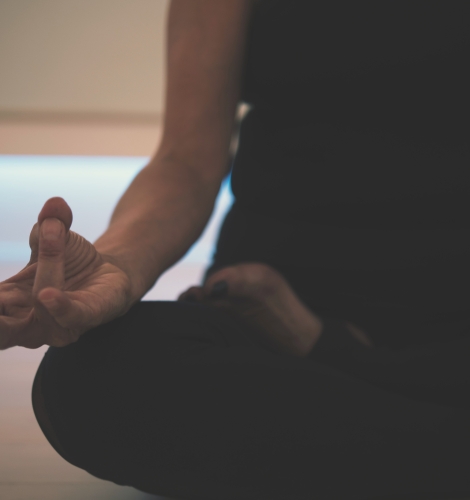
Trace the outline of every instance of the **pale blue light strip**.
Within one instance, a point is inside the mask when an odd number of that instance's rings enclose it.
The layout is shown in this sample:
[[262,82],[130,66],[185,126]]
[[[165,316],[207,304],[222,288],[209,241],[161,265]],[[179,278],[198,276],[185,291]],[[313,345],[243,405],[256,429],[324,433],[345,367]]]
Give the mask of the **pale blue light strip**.
[[[29,233],[45,200],[52,196],[63,196],[71,206],[74,213],[73,229],[92,241],[96,239],[105,229],[115,204],[134,177],[149,159],[145,157],[36,156],[22,155],[0,155],[0,248],[0,262],[28,262],[30,252],[28,243]],[[229,187],[229,177],[224,182],[217,198],[214,211],[201,237],[188,251],[182,262],[206,264],[210,261],[214,248],[214,244],[221,221],[233,201],[233,196]]]

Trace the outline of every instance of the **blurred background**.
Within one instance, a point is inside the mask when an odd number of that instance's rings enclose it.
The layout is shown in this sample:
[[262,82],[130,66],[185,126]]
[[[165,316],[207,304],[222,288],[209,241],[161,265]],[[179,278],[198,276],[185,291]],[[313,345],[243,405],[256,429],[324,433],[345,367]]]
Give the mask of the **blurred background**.
[[[116,202],[133,178],[157,148],[161,133],[165,79],[165,58],[166,24],[169,0],[0,0],[0,282],[22,269],[29,259],[28,236],[42,206],[50,196],[63,196],[74,211],[73,229],[93,242],[105,228]],[[37,424],[31,407],[30,394],[34,374],[46,348],[32,350],[15,348],[0,352],[0,499],[5,500],[79,500],[91,499],[142,500],[156,497],[94,478],[64,461],[47,442]],[[204,233],[183,259],[164,274],[143,300],[175,300],[180,292],[199,281],[212,253],[218,227],[232,200],[227,179],[222,186],[212,217]],[[245,111],[241,106],[239,116]]]

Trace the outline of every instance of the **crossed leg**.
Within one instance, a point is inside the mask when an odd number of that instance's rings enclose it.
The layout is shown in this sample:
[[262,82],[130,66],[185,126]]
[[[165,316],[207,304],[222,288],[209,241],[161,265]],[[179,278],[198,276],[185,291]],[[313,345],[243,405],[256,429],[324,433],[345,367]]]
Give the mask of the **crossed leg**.
[[[456,498],[470,494],[468,449],[470,445],[469,412],[454,405],[419,400],[375,384],[374,370],[384,362],[371,360],[362,379],[329,365],[339,351],[325,349],[320,362],[312,357],[299,358],[262,349],[247,326],[213,306],[183,302],[141,302],[122,317],[84,334],[75,345],[49,349],[40,369],[42,395],[50,423],[69,461],[99,477],[160,495],[184,499],[271,500],[441,498]],[[458,384],[460,400],[468,400],[469,370],[450,371],[446,385]],[[326,320],[323,335],[335,335],[340,323]],[[397,374],[405,365],[425,358],[410,356],[395,363]],[[361,346],[364,358],[374,359],[374,350]]]

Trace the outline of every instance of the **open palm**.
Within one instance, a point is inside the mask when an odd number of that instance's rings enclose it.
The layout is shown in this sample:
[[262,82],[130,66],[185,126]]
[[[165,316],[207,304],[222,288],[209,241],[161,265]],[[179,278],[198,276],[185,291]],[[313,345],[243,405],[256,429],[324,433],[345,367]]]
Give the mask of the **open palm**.
[[76,341],[82,333],[125,313],[129,309],[130,281],[128,275],[115,263],[99,253],[91,243],[76,233],[69,230],[72,222],[72,212],[64,200],[60,198],[52,198],[46,202],[30,235],[31,259],[27,266],[16,275],[0,283],[0,350],[15,346],[36,348],[42,345],[63,346]]

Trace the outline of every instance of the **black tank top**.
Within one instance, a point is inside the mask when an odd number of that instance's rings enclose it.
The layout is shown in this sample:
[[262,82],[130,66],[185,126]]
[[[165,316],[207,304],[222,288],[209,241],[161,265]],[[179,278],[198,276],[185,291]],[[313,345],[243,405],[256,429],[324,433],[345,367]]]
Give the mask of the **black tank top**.
[[366,1],[262,0],[255,9],[248,35],[242,98],[253,107],[242,122],[239,145],[232,172],[232,190],[238,204],[252,211],[279,218],[307,221],[330,226],[390,229],[463,228],[468,226],[470,187],[470,0],[370,0]]

